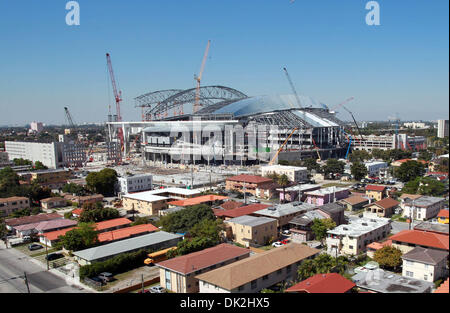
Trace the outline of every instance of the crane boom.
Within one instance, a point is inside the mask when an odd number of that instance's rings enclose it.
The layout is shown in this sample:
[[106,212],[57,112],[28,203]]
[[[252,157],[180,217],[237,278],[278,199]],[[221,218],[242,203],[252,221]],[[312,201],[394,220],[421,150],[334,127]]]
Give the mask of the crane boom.
[[292,90],[296,98],[297,104],[299,108],[302,108],[299,96],[298,95],[293,83],[290,77],[286,68],[285,66],[283,69],[285,72],[287,78],[290,84]]
[[66,116],[67,119],[71,128],[75,128],[76,127],[74,122],[73,121],[72,117],[67,107],[64,107],[65,112]]
[[116,81],[114,73],[112,66],[111,58],[109,53],[106,53],[107,63],[108,69],[110,76],[111,81],[116,104],[116,109],[117,117],[119,122],[122,120],[120,112],[120,102],[122,101],[121,96],[121,91],[118,91],[116,83]]
[[199,105],[200,91],[200,87],[202,76],[204,69],[205,65],[209,50],[210,44],[210,40],[208,40],[207,47],[206,47],[204,55],[199,73],[199,75],[194,77],[197,82],[196,93],[195,103],[193,112],[195,113],[199,108],[200,104]]
[[289,139],[294,133],[294,132],[299,129],[298,128],[294,128],[293,130],[280,147],[274,156],[268,164],[268,165],[272,165],[275,160],[276,159],[278,155],[286,144]]
[[346,104],[351,101],[354,100],[354,97],[349,97],[351,98],[346,99],[344,102],[340,103],[332,108],[331,107],[330,111],[334,111],[334,110],[339,108],[339,107],[344,105],[345,104]]

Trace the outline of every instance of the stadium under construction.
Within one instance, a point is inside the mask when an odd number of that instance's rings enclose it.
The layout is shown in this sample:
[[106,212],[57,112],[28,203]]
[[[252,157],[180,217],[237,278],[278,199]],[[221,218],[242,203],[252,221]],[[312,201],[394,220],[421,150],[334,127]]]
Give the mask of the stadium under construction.
[[235,89],[222,86],[205,86],[186,90],[175,89],[150,92],[135,98],[135,106],[142,109],[142,121],[131,122],[123,121],[111,121],[107,123],[111,139],[123,138],[123,151],[125,155],[129,154],[131,148],[130,135],[139,135],[143,161],[157,161],[173,163],[199,164],[203,163],[248,165],[269,162],[276,156],[279,160],[298,160],[312,157],[321,159],[345,157],[351,139],[344,131],[344,125],[327,106],[309,97],[294,95],[258,96],[250,97]]

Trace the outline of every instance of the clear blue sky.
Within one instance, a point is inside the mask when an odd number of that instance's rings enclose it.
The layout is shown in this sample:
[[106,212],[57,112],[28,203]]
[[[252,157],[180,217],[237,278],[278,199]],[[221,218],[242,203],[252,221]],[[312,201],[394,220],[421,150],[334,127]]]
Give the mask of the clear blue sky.
[[104,121],[113,98],[107,71],[105,53],[110,52],[117,79],[123,92],[122,114],[125,120],[140,120],[140,111],[134,107],[134,98],[146,92],[174,88],[191,88],[195,86],[193,75],[199,71],[207,39],[212,41],[201,85],[218,84],[233,87],[249,95],[288,94],[291,90],[281,68],[287,67],[298,92],[333,106],[351,96],[356,99],[347,105],[359,120],[384,120],[398,112],[402,120],[434,120],[449,117],[449,40],[449,0],[380,0],[381,26],[368,26],[365,22],[365,0],[282,0],[79,0],[81,11],[81,26],[66,26],[66,0],[39,1],[35,0],[0,0],[0,125],[29,123],[33,120],[58,124],[65,123],[63,106],[68,106],[76,122]]

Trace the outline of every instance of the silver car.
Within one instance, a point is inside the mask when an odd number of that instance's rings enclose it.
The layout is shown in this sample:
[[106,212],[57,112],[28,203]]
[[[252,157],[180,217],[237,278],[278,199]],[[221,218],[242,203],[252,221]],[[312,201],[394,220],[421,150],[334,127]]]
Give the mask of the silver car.
[[150,292],[155,293],[164,293],[165,291],[165,289],[159,285],[151,287],[150,288]]

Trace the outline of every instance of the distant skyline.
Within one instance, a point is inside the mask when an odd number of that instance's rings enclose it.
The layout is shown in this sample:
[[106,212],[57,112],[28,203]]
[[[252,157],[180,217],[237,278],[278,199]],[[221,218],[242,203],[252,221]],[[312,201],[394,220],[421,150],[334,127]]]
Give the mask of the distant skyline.
[[[121,110],[124,120],[141,120],[141,111],[134,107],[134,98],[147,92],[165,89],[186,89],[195,87],[194,74],[198,74],[207,40],[212,41],[201,85],[223,85],[237,89],[250,96],[292,93],[282,69],[287,68],[299,94],[309,96],[332,107],[352,96],[356,99],[346,105],[359,121],[387,120],[398,111],[401,121],[449,119],[449,17],[449,4],[448,0],[422,1],[417,0],[403,1],[379,0],[381,26],[368,26],[365,22],[367,0],[336,1],[332,0],[308,1],[272,0],[182,0],[166,1],[132,0],[126,1],[80,0],[80,26],[68,26],[65,22],[67,1],[0,1],[0,33],[2,40],[0,52],[0,125],[24,125],[34,121],[58,125],[65,124],[64,106],[68,107],[76,123],[105,122],[109,104],[115,109],[111,85],[107,71],[105,55],[109,51],[123,98]],[[338,116],[344,120],[350,119],[343,111]]]

